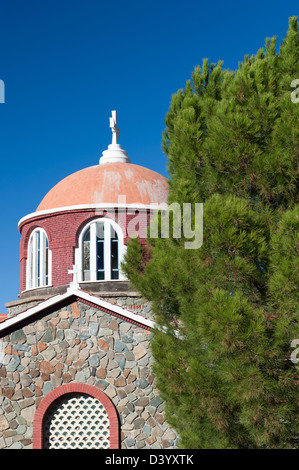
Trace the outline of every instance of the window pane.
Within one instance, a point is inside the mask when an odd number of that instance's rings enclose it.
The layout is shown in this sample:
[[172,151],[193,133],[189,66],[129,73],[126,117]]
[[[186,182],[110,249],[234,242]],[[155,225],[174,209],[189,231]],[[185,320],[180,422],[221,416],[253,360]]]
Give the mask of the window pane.
[[98,223],[97,222],[96,227],[97,238],[100,239],[104,240],[104,232],[105,228],[103,223]]
[[106,279],[104,277],[104,270],[100,271],[97,271],[97,280],[102,280]]
[[40,233],[38,230],[36,233],[37,252],[37,286],[39,287],[41,283],[40,274]]
[[111,279],[117,279],[119,278],[119,274],[118,247],[118,238],[116,233],[112,227],[111,228]]
[[85,281],[89,281],[90,279],[90,229],[88,229],[85,234],[83,238],[83,280]]
[[96,253],[97,275],[97,280],[104,280],[105,277],[104,272],[105,267],[104,266],[104,224],[101,223],[97,223],[96,232],[96,247],[97,253]]
[[119,279],[119,274],[118,270],[116,271],[111,270],[111,277],[112,281],[114,279],[116,279],[114,280]]

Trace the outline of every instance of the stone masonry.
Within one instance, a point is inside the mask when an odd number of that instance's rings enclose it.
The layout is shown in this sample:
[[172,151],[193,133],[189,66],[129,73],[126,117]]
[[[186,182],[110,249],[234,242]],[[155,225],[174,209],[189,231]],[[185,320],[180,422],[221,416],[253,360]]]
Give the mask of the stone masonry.
[[177,448],[177,436],[164,420],[164,405],[155,387],[155,379],[152,372],[152,357],[150,349],[151,331],[78,301],[57,310],[30,321],[0,338],[0,449],[32,449],[32,424],[38,405],[47,394],[61,385],[74,382],[95,386],[111,399],[119,415],[121,448],[126,449],[150,448],[155,449]]

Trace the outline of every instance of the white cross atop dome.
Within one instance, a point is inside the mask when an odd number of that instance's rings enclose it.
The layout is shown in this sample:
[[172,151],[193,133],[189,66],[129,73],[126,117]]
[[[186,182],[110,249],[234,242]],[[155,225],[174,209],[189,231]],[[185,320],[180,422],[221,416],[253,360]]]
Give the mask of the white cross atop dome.
[[116,111],[112,111],[112,117],[110,117],[110,127],[112,130],[112,145],[113,145],[117,144],[117,138],[119,138],[119,129],[117,125],[117,115]]
[[110,124],[110,127],[112,131],[112,144],[109,145],[107,150],[103,151],[100,160],[100,164],[109,163],[130,163],[130,160],[127,155],[127,152],[121,148],[120,144],[117,143],[117,139],[119,138],[119,129],[117,123],[117,115],[116,110],[112,111],[112,116],[109,120]]

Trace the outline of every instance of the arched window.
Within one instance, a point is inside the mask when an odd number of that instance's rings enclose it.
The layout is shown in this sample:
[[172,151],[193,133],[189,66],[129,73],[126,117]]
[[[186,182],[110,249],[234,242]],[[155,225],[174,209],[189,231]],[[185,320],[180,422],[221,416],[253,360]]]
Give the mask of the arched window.
[[109,397],[95,387],[81,383],[71,383],[62,385],[48,393],[43,399],[39,405],[36,411],[33,422],[33,449],[40,449],[44,448],[51,449],[119,449],[119,421],[116,409]]
[[50,253],[48,241],[48,238],[45,231],[39,227],[33,231],[30,237],[28,246],[27,269],[27,289],[42,287],[50,285],[51,281],[51,272]]
[[44,422],[44,437],[43,448],[52,449],[110,449],[110,434],[108,413],[103,405],[94,397],[84,394],[75,393],[65,395],[56,400],[46,415]]
[[80,282],[89,281],[93,282],[96,281],[124,279],[120,266],[124,253],[123,233],[119,225],[109,219],[102,218],[89,223],[83,230],[79,238],[79,248],[76,254],[76,263],[80,268]]

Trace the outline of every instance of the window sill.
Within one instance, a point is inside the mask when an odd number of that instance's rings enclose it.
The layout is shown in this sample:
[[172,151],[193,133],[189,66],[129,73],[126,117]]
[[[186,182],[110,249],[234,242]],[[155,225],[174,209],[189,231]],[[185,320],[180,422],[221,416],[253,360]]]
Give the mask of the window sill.
[[41,290],[47,288],[51,288],[54,286],[51,284],[47,285],[45,285],[37,287],[34,287],[29,289],[25,289],[25,290],[21,292],[21,294],[33,291],[36,291]]

